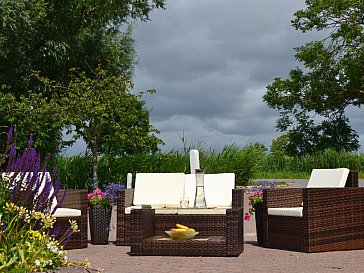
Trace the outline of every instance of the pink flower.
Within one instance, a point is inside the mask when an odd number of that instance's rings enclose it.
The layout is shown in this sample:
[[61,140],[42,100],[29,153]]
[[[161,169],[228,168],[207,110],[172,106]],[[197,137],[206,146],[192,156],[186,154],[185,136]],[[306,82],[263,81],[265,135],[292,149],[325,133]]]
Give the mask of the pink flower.
[[249,213],[245,213],[244,219],[247,221],[251,220],[250,219],[250,214]]
[[92,192],[87,195],[89,200],[93,199],[94,200],[99,200],[103,199],[106,194],[101,191],[101,190],[97,188],[98,189],[96,189]]
[[93,197],[93,193],[89,193],[87,196],[88,200],[89,200]]

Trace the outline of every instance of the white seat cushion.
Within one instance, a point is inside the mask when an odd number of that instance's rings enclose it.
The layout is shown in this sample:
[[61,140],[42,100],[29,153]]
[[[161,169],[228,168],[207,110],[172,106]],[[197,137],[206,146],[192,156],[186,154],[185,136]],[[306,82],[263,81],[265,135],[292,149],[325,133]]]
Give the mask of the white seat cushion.
[[341,188],[345,187],[346,181],[350,170],[346,168],[339,168],[337,169],[313,169],[309,180],[307,186],[307,188],[316,188],[333,187],[337,187]]
[[81,216],[81,210],[68,208],[57,208],[53,216],[58,217],[77,217]]
[[131,210],[136,209],[141,209],[141,206],[128,206],[130,207],[126,207],[125,210],[125,214],[130,214],[131,212]]
[[214,214],[226,214],[226,208],[214,208],[208,209],[210,208],[204,209],[191,209],[187,208],[189,209],[178,209],[178,214],[184,215],[187,214],[199,214],[203,215]]
[[179,209],[173,208],[162,208],[160,209],[155,209],[155,214],[177,214],[178,210]]
[[[168,208],[163,208],[157,207],[153,209],[155,209],[155,213],[158,214],[177,214],[177,210],[176,208],[172,209]],[[139,206],[132,206],[125,208],[125,214],[129,214],[132,212],[130,211],[136,209],[140,209],[143,207]],[[153,205],[152,206],[153,208]]]
[[268,208],[268,215],[284,216],[301,217],[302,217],[303,213],[303,207],[290,207],[286,208]]
[[[204,174],[204,184],[205,196],[207,207],[231,207],[232,203],[232,191],[235,187],[235,173],[222,173],[218,174]],[[187,196],[189,199],[189,206],[191,209],[194,205],[194,203],[196,188],[196,182],[194,174],[186,174],[186,182],[185,189]]]
[[185,173],[136,173],[135,185],[134,194],[133,205],[139,206],[143,204],[147,204],[151,205],[156,204],[164,204],[179,205],[181,196],[182,196],[184,187],[185,179]]

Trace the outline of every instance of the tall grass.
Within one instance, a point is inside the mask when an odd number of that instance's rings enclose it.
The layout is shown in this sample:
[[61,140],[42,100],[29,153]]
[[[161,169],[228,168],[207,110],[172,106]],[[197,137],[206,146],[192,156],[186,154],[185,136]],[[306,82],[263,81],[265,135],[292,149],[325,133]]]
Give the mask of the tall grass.
[[[313,168],[332,168],[345,167],[353,170],[357,170],[361,176],[364,174],[364,154],[355,154],[344,152],[338,152],[329,149],[325,151],[312,155],[306,155],[299,157],[288,157],[269,154],[265,154],[263,149],[258,145],[254,144],[241,147],[235,144],[231,144],[224,147],[221,151],[199,148],[200,156],[200,166],[207,173],[213,173],[232,172],[236,174],[236,185],[246,185],[250,179],[267,178],[307,178]],[[177,172],[190,173],[189,150],[193,147],[183,148],[183,151],[173,150],[167,153],[159,153],[151,155],[140,155],[121,157],[114,157],[104,156],[99,158],[98,175],[101,186],[112,182],[126,184],[127,173],[132,173],[134,177],[137,172]],[[86,156],[77,156],[75,157],[57,157],[53,159],[52,164],[57,164],[59,169],[58,173],[64,187],[69,188],[86,188],[90,187],[92,174],[91,167],[91,159]]]
[[[137,172],[177,172],[190,173],[189,149],[184,149],[183,151],[173,150],[167,153],[159,153],[151,155],[139,155],[120,157],[116,157],[104,156],[99,158],[98,173],[98,178],[101,184],[108,184],[112,182],[126,184],[127,173],[132,173],[134,177]],[[200,166],[206,173],[235,172],[237,185],[244,185],[249,179],[253,178],[258,169],[263,156],[262,150],[253,145],[242,147],[233,144],[229,146],[225,146],[220,153],[214,150],[207,151],[200,148]],[[62,182],[62,186],[68,188],[88,188],[91,184],[91,162],[90,158],[86,156],[66,157],[57,156],[53,159],[52,164],[58,165],[58,174]]]
[[[261,171],[256,175],[263,177],[271,178],[279,173],[285,173],[289,175],[289,178],[300,178],[303,176],[308,176],[313,168],[348,168],[351,170],[355,170],[359,171],[360,175],[364,174],[364,154],[357,154],[345,152],[338,152],[331,149],[311,155],[305,155],[298,157],[291,157],[271,155],[266,155],[261,162]],[[281,175],[281,178],[286,178]]]

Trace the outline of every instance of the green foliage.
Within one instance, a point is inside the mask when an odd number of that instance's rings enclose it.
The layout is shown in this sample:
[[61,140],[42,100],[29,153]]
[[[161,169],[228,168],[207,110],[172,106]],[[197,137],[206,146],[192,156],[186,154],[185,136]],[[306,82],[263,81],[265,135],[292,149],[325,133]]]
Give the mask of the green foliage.
[[283,134],[272,140],[272,144],[270,148],[270,151],[275,155],[280,155],[285,156],[283,155],[288,155],[289,153],[287,149],[287,146],[289,142],[289,138],[287,134]]
[[81,189],[90,188],[91,186],[92,169],[91,158],[87,156],[76,156],[70,157],[54,156],[49,163],[49,169],[51,169],[55,166],[57,166],[58,170],[57,174],[62,182],[62,187],[72,189]]
[[364,80],[362,73],[364,64],[364,38],[362,13],[364,9],[364,2],[360,0],[347,1],[341,0],[318,1],[306,0],[307,9],[296,11],[292,25],[303,32],[314,30],[323,31],[329,35],[323,40],[310,42],[296,49],[296,58],[305,66],[304,70],[298,68],[291,70],[289,78],[285,80],[277,78],[271,85],[267,86],[267,91],[263,98],[270,108],[274,108],[280,111],[280,118],[277,123],[277,128],[281,131],[286,131],[289,138],[289,154],[294,155],[301,155],[329,148],[337,150],[354,151],[359,148],[358,137],[357,133],[348,125],[349,121],[345,114],[345,109],[349,106],[360,106],[364,98],[363,86]]
[[259,168],[260,162],[263,158],[265,147],[256,143],[242,148],[234,144],[224,147],[220,153],[213,151],[207,154],[202,153],[200,156],[200,167],[208,173],[216,173],[231,172],[235,173],[236,177],[236,184],[241,185],[245,184],[248,180],[252,178]]
[[[269,178],[276,176],[280,178],[308,178],[313,168],[340,168],[344,167],[364,173],[364,154],[354,154],[343,151],[338,152],[332,149],[325,149],[327,150],[317,152],[311,155],[306,155],[291,157],[280,155],[269,154],[265,156],[261,162],[261,171],[259,175],[260,177]],[[283,177],[284,173],[288,173],[291,177]],[[300,174],[297,176],[294,174]]]
[[[22,207],[15,206],[12,202],[0,208],[1,215],[0,222],[3,230],[0,233],[0,272],[27,272],[44,271],[67,265],[67,258],[64,251],[60,245],[65,238],[62,238],[57,241],[49,235],[49,231],[55,220],[52,216],[43,214],[39,212],[30,211]],[[71,230],[77,230],[77,226],[72,225]]]
[[[29,93],[28,96],[22,96],[17,100],[13,94],[9,93],[0,93],[0,114],[2,121],[7,125],[14,125],[15,135],[14,137],[17,142],[17,147],[20,151],[27,147],[29,136],[32,135],[34,147],[41,151],[44,154],[58,152],[59,145],[61,144],[61,138],[62,136],[60,130],[63,125],[59,117],[54,104],[50,102],[40,94]],[[5,126],[1,128],[3,134],[7,133],[8,128]],[[1,144],[5,145],[4,141],[4,137]]]
[[163,143],[155,135],[158,131],[151,126],[149,122],[149,111],[144,108],[144,102],[140,100],[142,96],[142,93],[135,95],[130,92],[134,84],[126,78],[121,76],[114,76],[110,74],[105,70],[98,68],[92,78],[87,76],[84,72],[79,73],[74,69],[71,70],[71,79],[68,85],[64,86],[60,83],[58,84],[43,78],[42,81],[56,91],[55,96],[51,99],[52,104],[57,105],[57,111],[64,123],[70,127],[67,133],[75,132],[73,139],[74,141],[81,138],[85,141],[92,153],[92,163],[93,179],[97,179],[98,154],[103,153],[125,155],[137,153],[143,153],[156,152],[159,144]]
[[[220,152],[200,149],[200,165],[207,173],[234,172],[236,175],[236,181],[237,185],[248,185],[247,181],[251,179],[274,178],[308,178],[313,168],[339,168],[344,167],[358,171],[360,176],[364,176],[364,154],[352,153],[342,151],[338,152],[332,149],[328,149],[324,151],[319,151],[311,155],[306,155],[291,157],[279,154],[266,154],[259,150],[254,149],[255,144],[243,147],[239,147],[235,145],[227,146]],[[167,153],[160,153],[145,155],[121,156],[111,157],[103,156],[99,158],[99,181],[102,183],[102,187],[113,182],[126,185],[126,177],[129,172],[134,175],[138,172],[179,172],[190,173],[188,148],[185,153],[174,150]],[[58,165],[59,169],[58,173],[64,187],[69,188],[91,188],[91,181],[92,171],[90,165],[90,158],[85,156],[79,156],[75,157],[57,157],[54,163]]]
[[[55,113],[50,113],[55,107],[48,101],[51,94],[43,90],[42,85],[37,78],[33,76],[34,72],[41,71],[42,76],[67,86],[70,80],[69,69],[76,67],[92,78],[95,69],[99,64],[113,75],[122,75],[126,77],[132,77],[135,63],[135,54],[131,23],[137,20],[145,21],[149,19],[149,14],[155,9],[164,8],[165,0],[130,0],[120,1],[106,0],[101,2],[95,0],[85,1],[79,0],[67,1],[19,0],[0,0],[0,107],[4,115],[0,115],[0,123],[1,133],[6,133],[10,125],[17,126],[17,139],[25,143],[30,133],[35,134],[35,146],[43,152],[57,152],[61,141],[62,119]],[[33,93],[41,93],[44,98],[29,94],[29,90]]]
[[68,82],[67,74],[70,68],[77,67],[81,70],[92,73],[89,68],[93,69],[100,63],[114,74],[125,75],[132,73],[134,62],[134,44],[130,34],[130,29],[124,28],[127,24],[138,19],[145,21],[149,19],[149,13],[156,8],[164,8],[165,0],[132,0],[118,1],[106,0],[101,3],[95,0],[87,1],[78,0],[70,1],[17,0],[0,0],[0,86],[5,84],[10,91],[19,95],[33,89],[39,85],[30,75],[35,71],[42,71],[45,77],[62,82]]
[[[98,177],[102,187],[113,182],[126,185],[127,172],[134,175],[138,172],[179,172],[190,173],[189,149],[185,152],[181,152],[177,150],[173,150],[167,153],[141,154],[122,156],[100,156],[99,159]],[[236,176],[236,185],[244,185],[248,180],[256,177],[256,173],[260,170],[261,161],[264,156],[262,145],[254,144],[242,147],[233,144],[229,146],[225,146],[221,152],[200,150],[200,166],[208,173],[233,172]],[[88,156],[68,157],[58,157],[52,162],[60,167],[58,173],[64,187],[71,188],[90,188],[91,182],[92,171],[89,164],[90,160]]]

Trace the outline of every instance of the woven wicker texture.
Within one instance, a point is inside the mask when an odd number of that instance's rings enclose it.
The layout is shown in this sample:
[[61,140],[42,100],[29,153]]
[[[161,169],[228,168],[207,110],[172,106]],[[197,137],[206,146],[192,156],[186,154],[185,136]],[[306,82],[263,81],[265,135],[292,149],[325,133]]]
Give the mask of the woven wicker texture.
[[109,233],[110,229],[110,225],[112,209],[111,206],[107,207],[102,206],[98,205],[93,205],[89,207],[89,215],[91,242],[92,244],[103,245],[108,244]]
[[[357,188],[358,183],[357,179],[358,177],[356,172],[350,172],[346,188],[321,188],[264,190],[263,221],[263,225],[266,247],[306,252],[316,252],[360,249],[364,249],[364,188]],[[289,207],[300,206],[303,201],[303,217],[272,216],[267,214],[267,207]]]
[[71,235],[71,239],[64,247],[65,249],[86,248],[87,246],[87,228],[88,230],[87,221],[87,202],[88,204],[87,195],[87,190],[79,189],[67,189],[69,190],[60,190],[56,198],[60,200],[64,193],[66,191],[65,199],[61,205],[61,207],[66,208],[70,208],[77,209],[81,210],[81,217],[57,217],[55,226],[60,228],[59,236],[61,236],[69,229],[70,225],[69,220],[76,220],[80,231],[79,233],[74,233]]
[[[153,209],[149,209],[133,210],[130,215],[124,213],[126,207],[131,205],[132,199],[132,189],[119,191],[119,195],[117,211],[117,245],[131,245],[131,255],[171,255],[194,256],[238,256],[243,250],[244,239],[243,238],[243,215],[244,193],[243,189],[233,189],[233,208],[227,210],[226,215],[201,215],[155,214]],[[175,226],[176,223],[182,223],[194,228],[200,232],[198,236],[211,238],[207,241],[195,240],[181,241],[175,240],[166,242],[165,240],[157,240],[158,236],[162,236],[166,237],[165,231]]]

